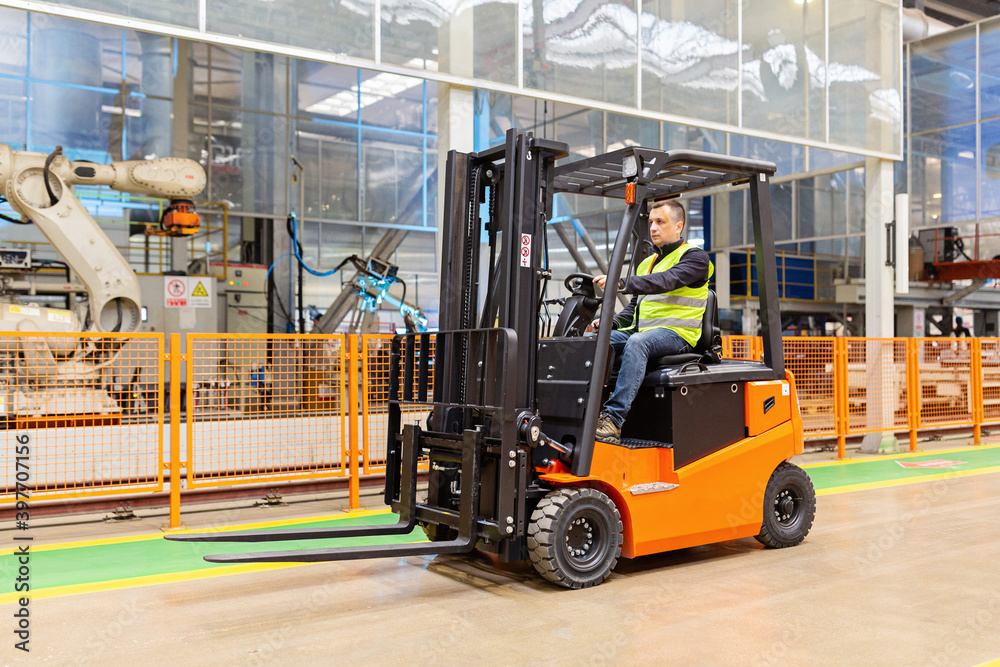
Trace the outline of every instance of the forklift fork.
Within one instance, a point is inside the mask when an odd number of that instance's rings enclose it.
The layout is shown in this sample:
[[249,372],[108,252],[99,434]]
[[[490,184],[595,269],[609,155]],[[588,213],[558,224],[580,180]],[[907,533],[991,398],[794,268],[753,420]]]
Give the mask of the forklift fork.
[[[476,545],[481,475],[480,470],[481,433],[477,431],[466,430],[463,437],[461,456],[462,479],[474,481],[470,484],[463,483],[459,506],[458,535],[454,540],[425,543],[418,543],[226,554],[204,556],[205,561],[217,563],[284,562],[314,562],[470,552]],[[395,524],[387,526],[372,526],[290,529],[168,535],[165,539],[182,542],[259,542],[395,535],[408,535],[416,525],[417,505],[416,492],[420,429],[412,424],[403,428],[400,489],[400,520]]]

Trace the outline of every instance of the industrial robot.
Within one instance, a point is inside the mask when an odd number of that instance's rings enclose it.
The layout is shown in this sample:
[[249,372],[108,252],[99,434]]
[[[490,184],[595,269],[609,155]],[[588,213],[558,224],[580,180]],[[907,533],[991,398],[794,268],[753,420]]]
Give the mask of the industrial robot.
[[135,272],[75,195],[76,185],[107,186],[116,191],[169,199],[158,230],[147,229],[147,233],[170,236],[186,236],[197,232],[199,221],[192,200],[206,185],[205,171],[193,160],[169,157],[143,161],[121,161],[105,165],[67,159],[60,146],[50,154],[19,151],[0,143],[0,204],[5,200],[20,216],[20,220],[3,216],[8,223],[35,224],[65,261],[78,283],[67,283],[66,290],[86,292],[87,297],[69,310],[21,304],[15,288],[0,292],[0,332],[52,332],[55,336],[10,338],[0,349],[0,398],[4,404],[4,416],[118,412],[119,407],[97,378],[113,363],[126,339],[119,337],[83,337],[64,334],[133,332],[141,325],[140,288]]

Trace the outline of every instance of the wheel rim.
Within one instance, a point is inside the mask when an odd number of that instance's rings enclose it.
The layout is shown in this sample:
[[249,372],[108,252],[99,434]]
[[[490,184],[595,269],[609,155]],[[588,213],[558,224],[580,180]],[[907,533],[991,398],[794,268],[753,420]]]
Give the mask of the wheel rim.
[[576,514],[571,518],[562,542],[562,549],[568,561],[574,569],[584,572],[597,568],[605,558],[608,549],[607,528],[603,519],[597,512],[586,510]]
[[803,502],[802,496],[798,489],[791,487],[786,487],[780,491],[775,497],[772,508],[775,521],[778,525],[784,528],[793,528],[801,519],[803,514],[802,510]]

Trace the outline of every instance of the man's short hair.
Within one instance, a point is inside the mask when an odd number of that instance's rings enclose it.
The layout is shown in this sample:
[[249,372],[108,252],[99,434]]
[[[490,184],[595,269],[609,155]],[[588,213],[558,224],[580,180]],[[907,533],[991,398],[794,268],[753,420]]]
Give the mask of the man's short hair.
[[679,221],[686,225],[686,214],[682,205],[675,199],[667,199],[654,202],[649,208],[650,213],[654,210],[662,208],[666,208],[671,220],[676,222]]

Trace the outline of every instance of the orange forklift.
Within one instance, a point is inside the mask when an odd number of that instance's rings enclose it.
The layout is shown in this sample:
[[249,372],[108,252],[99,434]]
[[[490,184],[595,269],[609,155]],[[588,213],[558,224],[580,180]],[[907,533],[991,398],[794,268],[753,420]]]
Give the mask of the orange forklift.
[[[667,151],[630,147],[588,159],[558,162],[568,155],[565,144],[510,130],[501,145],[476,153],[448,153],[444,212],[439,331],[396,335],[391,346],[388,451],[385,500],[400,517],[395,525],[170,535],[170,540],[252,542],[409,534],[418,524],[426,531],[427,542],[356,547],[335,547],[207,556],[210,562],[309,562],[485,551],[504,561],[531,561],[543,578],[567,588],[584,588],[604,582],[620,559],[751,536],[773,549],[797,545],[806,537],[815,516],[815,493],[808,476],[788,460],[803,450],[803,429],[792,375],[784,369],[769,188],[774,163],[689,151]],[[653,248],[648,236],[648,203],[700,189],[749,184],[764,350],[763,361],[722,359],[715,294],[710,291],[701,338],[692,353],[652,359],[617,445],[594,440],[598,414],[617,378],[616,358],[609,341],[616,300],[615,278],[633,272]],[[550,279],[546,227],[555,193],[615,198],[626,206],[611,254],[606,291],[598,297],[590,275],[572,274],[564,280],[570,292],[552,336],[540,337],[545,285]],[[418,459],[429,463],[427,500],[417,501]],[[425,424],[404,424],[404,416],[424,406],[431,410]],[[598,333],[583,332],[600,308]]]

